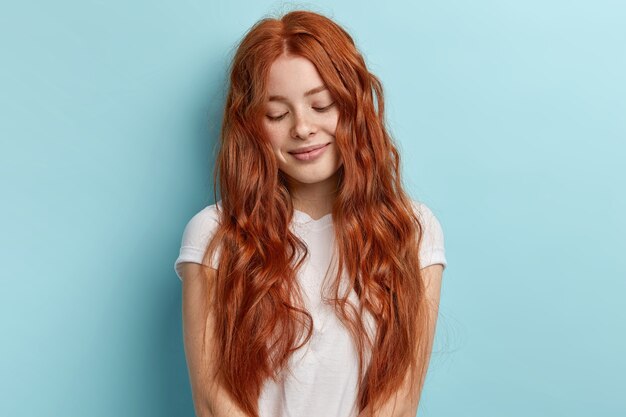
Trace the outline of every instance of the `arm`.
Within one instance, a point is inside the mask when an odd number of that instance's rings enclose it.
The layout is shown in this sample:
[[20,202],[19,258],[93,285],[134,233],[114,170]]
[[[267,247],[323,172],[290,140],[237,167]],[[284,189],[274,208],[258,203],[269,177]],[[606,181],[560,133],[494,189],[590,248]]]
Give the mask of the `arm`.
[[[186,262],[182,264],[183,287],[182,292],[182,305],[184,346],[193,398],[195,411],[198,417],[247,417],[235,403],[224,388],[215,383],[215,363],[210,359],[214,357],[211,352],[214,348],[212,315],[207,316],[210,312],[208,303],[210,286],[202,271],[204,267],[196,263]],[[216,276],[216,270],[209,268],[208,280],[214,280]],[[203,343],[206,330],[206,345]]]
[[[405,379],[406,383],[399,389],[396,395],[387,400],[376,417],[416,417],[418,406],[421,393],[426,375],[424,374],[420,376],[418,388],[411,393],[408,386],[408,378]],[[429,359],[434,339],[440,297],[440,293],[443,270],[442,264],[435,264],[421,269],[426,288],[426,296],[432,305],[433,309],[431,310],[433,315],[429,332],[428,342]],[[368,405],[357,417],[372,417],[371,409]]]

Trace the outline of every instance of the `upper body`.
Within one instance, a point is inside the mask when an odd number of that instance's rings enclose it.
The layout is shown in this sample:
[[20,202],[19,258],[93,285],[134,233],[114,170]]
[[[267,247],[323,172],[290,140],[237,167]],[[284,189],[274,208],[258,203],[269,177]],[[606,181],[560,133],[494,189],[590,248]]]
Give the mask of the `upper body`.
[[[291,229],[305,241],[309,250],[309,255],[298,277],[306,296],[307,308],[313,316],[314,328],[312,339],[302,348],[296,351],[290,363],[292,372],[283,372],[284,380],[279,382],[267,380],[259,400],[259,413],[261,417],[302,416],[356,417],[358,413],[356,406],[357,366],[355,350],[347,330],[341,323],[330,306],[323,304],[321,298],[322,284],[332,260],[334,239],[332,215],[328,214],[316,220],[302,211],[295,210]],[[219,222],[218,202],[203,209],[191,218],[184,230],[179,255],[175,263],[175,269],[179,278],[183,281],[185,263],[203,264],[204,251]],[[442,271],[446,264],[443,233],[439,222],[431,210],[423,203],[413,202],[416,212],[425,224],[423,242],[419,250],[423,268],[440,264]],[[217,270],[219,260],[217,256],[205,265]],[[352,301],[356,297],[352,291]]]

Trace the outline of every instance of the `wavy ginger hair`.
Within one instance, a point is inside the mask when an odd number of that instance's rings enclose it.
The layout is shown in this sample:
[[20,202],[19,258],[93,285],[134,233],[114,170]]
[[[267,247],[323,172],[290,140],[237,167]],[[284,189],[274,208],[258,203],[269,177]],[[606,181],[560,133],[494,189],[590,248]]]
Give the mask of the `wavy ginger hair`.
[[[221,199],[219,226],[205,253],[205,264],[220,245],[221,254],[210,302],[214,318],[215,351],[209,359],[218,364],[215,378],[247,414],[258,417],[258,399],[265,379],[279,377],[293,351],[303,346],[312,337],[312,317],[303,306],[297,272],[308,253],[306,245],[288,229],[293,216],[293,207],[289,192],[262,124],[266,109],[268,75],[271,64],[283,53],[307,58],[314,64],[338,106],[339,116],[334,140],[344,165],[339,168],[338,190],[332,211],[339,268],[331,286],[332,296],[326,298],[350,333],[359,357],[358,407],[375,410],[409,380],[413,388],[418,377],[425,375],[429,354],[426,341],[429,318],[418,256],[422,227],[409,197],[401,188],[399,154],[385,128],[383,90],[380,82],[367,68],[350,35],[331,19],[309,11],[291,11],[279,19],[265,18],[256,23],[241,40],[230,67],[230,79],[214,176],[214,196],[216,201],[218,177]],[[375,337],[368,336],[363,318],[367,310],[376,321]],[[360,303],[353,305],[347,298],[353,289]],[[365,363],[365,350],[371,353],[369,363]],[[340,283],[342,275],[347,277],[347,287]]]

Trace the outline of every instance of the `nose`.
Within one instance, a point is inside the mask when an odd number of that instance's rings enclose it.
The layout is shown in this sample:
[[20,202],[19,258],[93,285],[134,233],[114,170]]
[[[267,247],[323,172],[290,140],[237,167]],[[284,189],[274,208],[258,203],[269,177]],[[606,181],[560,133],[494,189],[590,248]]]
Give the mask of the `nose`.
[[294,124],[292,130],[292,137],[295,138],[306,139],[317,131],[314,123],[308,115],[303,114],[306,112],[300,112],[294,116]]

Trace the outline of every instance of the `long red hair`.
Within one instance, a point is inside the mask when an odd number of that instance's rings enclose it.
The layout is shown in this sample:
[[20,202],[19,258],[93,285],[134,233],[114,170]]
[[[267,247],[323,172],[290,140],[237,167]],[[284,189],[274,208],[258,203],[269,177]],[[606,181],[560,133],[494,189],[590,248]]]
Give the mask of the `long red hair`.
[[[258,417],[258,400],[264,380],[275,377],[287,365],[290,354],[309,340],[312,332],[312,316],[304,309],[296,275],[307,253],[306,245],[288,228],[294,213],[289,192],[261,123],[266,110],[268,72],[275,59],[284,53],[305,57],[314,64],[340,110],[335,142],[344,165],[340,166],[338,191],[332,210],[339,269],[331,282],[332,295],[326,298],[350,332],[359,356],[358,406],[361,411],[368,404],[373,411],[396,392],[408,376],[413,386],[425,372],[429,354],[426,341],[429,317],[418,256],[423,229],[411,201],[401,185],[399,153],[385,127],[383,89],[380,80],[369,71],[351,36],[330,18],[308,11],[291,11],[279,19],[265,18],[256,23],[242,39],[232,61],[218,154],[214,174],[214,198],[218,201],[218,182],[220,198],[220,224],[205,253],[205,260],[211,259],[218,246],[221,254],[211,299],[215,322],[216,360],[218,380],[245,412]],[[376,330],[373,340],[368,335],[364,318],[365,310],[375,318]],[[358,306],[348,301],[348,293],[353,290],[358,296]],[[365,350],[372,354],[367,364]],[[340,284],[343,275],[349,282]]]

